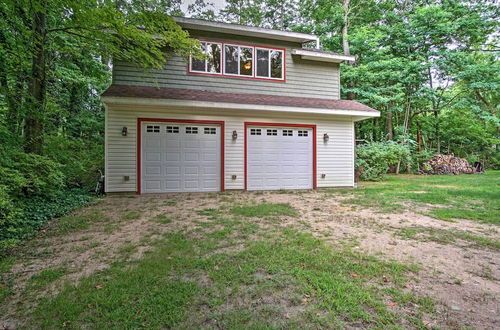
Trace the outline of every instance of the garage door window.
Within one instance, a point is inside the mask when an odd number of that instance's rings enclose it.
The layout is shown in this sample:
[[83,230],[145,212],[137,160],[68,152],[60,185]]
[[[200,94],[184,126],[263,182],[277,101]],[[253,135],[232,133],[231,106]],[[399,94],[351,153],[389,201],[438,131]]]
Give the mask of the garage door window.
[[308,135],[308,131],[303,131],[299,130],[298,132],[298,136],[303,137],[307,137]]
[[179,127],[177,126],[167,126],[166,129],[167,133],[179,133]]
[[205,127],[204,130],[204,134],[216,134],[216,128],[214,127]]
[[251,129],[250,132],[251,135],[261,135],[261,129]]
[[283,136],[293,136],[293,130],[283,130]]
[[160,132],[160,126],[150,125],[148,125],[147,128],[147,132],[151,132],[158,133]]
[[275,129],[268,129],[267,131],[267,135],[270,136],[277,136],[277,130]]
[[198,127],[186,127],[186,134],[198,134]]

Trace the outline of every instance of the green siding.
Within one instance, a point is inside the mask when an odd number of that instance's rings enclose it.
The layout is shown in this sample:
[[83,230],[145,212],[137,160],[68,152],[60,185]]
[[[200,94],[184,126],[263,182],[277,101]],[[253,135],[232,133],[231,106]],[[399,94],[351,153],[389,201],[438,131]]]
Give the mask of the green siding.
[[162,70],[146,70],[121,61],[115,61],[113,69],[113,83],[123,85],[133,85],[191,89],[196,90],[206,90],[219,92],[244,93],[322,98],[339,99],[339,64],[304,60],[299,57],[291,55],[291,48],[300,48],[300,44],[270,40],[191,31],[191,35],[217,41],[243,43],[260,46],[286,48],[286,82],[257,80],[257,79],[223,77],[200,75],[192,75],[187,73],[187,60],[178,56],[171,56]]

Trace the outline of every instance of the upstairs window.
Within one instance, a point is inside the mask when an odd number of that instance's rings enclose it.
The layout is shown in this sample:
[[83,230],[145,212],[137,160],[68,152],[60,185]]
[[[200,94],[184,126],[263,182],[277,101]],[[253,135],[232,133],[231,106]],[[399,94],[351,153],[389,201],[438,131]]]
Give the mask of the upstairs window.
[[270,49],[256,48],[257,66],[256,75],[257,77],[273,79],[283,79],[283,51],[281,50]]
[[209,58],[208,60],[202,59],[196,59],[192,57],[190,59],[190,68],[191,72],[205,73],[216,74],[221,74],[222,52],[222,44],[218,43],[208,42],[200,42],[202,52],[206,54]]
[[225,66],[224,69],[225,74],[232,75],[253,76],[253,47],[242,46],[236,45],[224,45]]
[[202,51],[209,56],[209,60],[201,60],[190,58],[190,72],[196,73],[217,74],[222,76],[235,77],[233,76],[281,81],[285,81],[285,50],[249,45],[236,44],[207,41],[200,41]]

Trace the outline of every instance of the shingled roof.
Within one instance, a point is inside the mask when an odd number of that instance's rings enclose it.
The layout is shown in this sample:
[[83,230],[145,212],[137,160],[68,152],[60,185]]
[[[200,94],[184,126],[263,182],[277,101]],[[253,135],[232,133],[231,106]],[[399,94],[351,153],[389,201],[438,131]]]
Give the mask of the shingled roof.
[[199,101],[229,103],[295,107],[326,109],[339,110],[364,111],[372,113],[378,113],[378,111],[354,100],[338,100],[315,98],[295,97],[271,95],[231,93],[217,92],[202,90],[167,88],[163,88],[140,86],[118,85],[111,85],[103,94],[104,97],[124,97],[181,100]]

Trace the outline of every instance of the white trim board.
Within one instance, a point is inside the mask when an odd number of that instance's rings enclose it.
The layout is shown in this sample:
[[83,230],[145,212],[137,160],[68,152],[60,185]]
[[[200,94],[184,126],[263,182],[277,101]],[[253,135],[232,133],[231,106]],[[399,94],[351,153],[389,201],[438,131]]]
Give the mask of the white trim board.
[[355,56],[349,56],[336,54],[332,54],[303,49],[292,49],[292,55],[296,55],[301,56],[302,59],[312,60],[317,61],[330,62],[339,63],[343,61],[355,61]]

